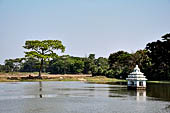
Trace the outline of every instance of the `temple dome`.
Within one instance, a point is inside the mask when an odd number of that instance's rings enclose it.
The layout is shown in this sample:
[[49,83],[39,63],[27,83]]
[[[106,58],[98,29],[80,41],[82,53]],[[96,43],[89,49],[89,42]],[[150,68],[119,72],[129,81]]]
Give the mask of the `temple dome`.
[[136,66],[133,71],[133,72],[129,74],[127,80],[130,79],[140,79],[147,80],[145,76],[144,77],[144,73],[141,72],[137,64]]
[[137,64],[133,71],[133,72],[129,74],[131,75],[143,75],[145,74],[141,72],[139,67],[138,66]]
[[140,70],[137,64],[135,68],[134,67],[134,72],[140,72]]

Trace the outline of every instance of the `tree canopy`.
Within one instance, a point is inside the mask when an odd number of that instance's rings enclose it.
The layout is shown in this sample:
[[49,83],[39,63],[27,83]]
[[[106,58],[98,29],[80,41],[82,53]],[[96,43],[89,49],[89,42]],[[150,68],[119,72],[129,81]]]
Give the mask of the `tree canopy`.
[[151,78],[154,80],[170,80],[170,34],[165,34],[167,35],[162,36],[162,40],[157,40],[156,42],[148,43],[146,47],[146,48],[148,51],[148,56],[149,56],[151,60],[151,65],[152,63],[151,68],[152,68],[150,72],[150,73],[152,76]]
[[64,52],[65,50],[65,46],[63,46],[62,42],[58,40],[45,40],[41,41],[37,40],[33,40],[31,41],[27,41],[25,42],[25,46],[22,46],[26,49],[31,50],[27,52],[25,52],[26,55],[24,56],[29,57],[37,58],[41,60],[39,73],[39,77],[41,77],[41,73],[43,66],[44,61],[47,59],[53,58],[57,56],[57,54],[53,51],[56,50],[61,50],[61,52]]

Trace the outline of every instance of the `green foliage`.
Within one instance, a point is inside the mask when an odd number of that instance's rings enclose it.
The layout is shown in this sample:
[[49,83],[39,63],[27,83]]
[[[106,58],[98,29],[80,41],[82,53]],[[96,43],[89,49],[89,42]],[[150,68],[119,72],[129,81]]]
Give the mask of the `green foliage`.
[[12,59],[9,59],[5,60],[5,68],[6,72],[12,72],[14,69],[14,63]]
[[30,57],[28,57],[28,59],[27,57],[21,65],[20,73],[21,72],[38,72],[39,70],[40,65],[39,67],[40,64],[40,61],[34,58]]
[[109,65],[110,67],[108,71],[107,72],[107,76],[110,77],[121,78],[125,79],[130,72],[132,72],[132,71],[135,66],[136,65],[140,65],[138,66],[142,69],[140,70],[145,73],[145,75],[149,76],[150,75],[149,72],[150,67],[151,63],[150,59],[147,54],[149,52],[146,50],[139,50],[135,53],[133,53],[131,54],[123,51],[119,51],[110,55],[109,58]]
[[162,40],[157,40],[156,42],[148,43],[146,47],[146,48],[148,51],[148,55],[151,59],[151,65],[152,63],[151,67],[149,79],[154,80],[170,80],[170,34],[165,34],[167,35],[162,36]]
[[99,57],[99,58],[95,60],[95,64],[92,69],[93,69],[92,72],[93,76],[103,76],[101,75],[105,76],[107,72],[107,71],[109,68],[108,59],[107,58]]
[[170,33],[166,34],[160,38],[162,38],[162,40],[166,41],[170,40]]
[[0,72],[5,72],[5,65],[0,65]]
[[151,58],[149,58],[148,53],[148,51],[146,50],[138,50],[137,52],[133,54],[133,66],[135,66],[137,64],[140,68],[143,73],[144,73],[147,78],[149,78],[150,74],[151,66]]
[[35,40],[31,41],[26,41],[25,46],[22,46],[26,49],[31,50],[27,52],[25,52],[26,56],[25,54],[26,57],[31,57],[36,58],[41,60],[39,72],[39,77],[41,77],[41,72],[43,68],[44,61],[47,59],[53,58],[57,56],[56,52],[55,54],[54,51],[55,50],[61,50],[61,52],[64,52],[65,51],[65,47],[63,46],[61,41],[57,40],[46,40],[42,41]]
[[108,61],[110,66],[110,70],[113,70],[108,73],[113,75],[106,75],[109,77],[124,78],[126,78],[129,73],[131,72],[133,65],[132,54],[130,54],[127,52],[121,51],[117,51],[119,52],[114,53],[109,56],[109,60]]
[[84,73],[87,74],[92,74],[92,68],[94,68],[95,62],[95,54],[90,54],[88,58],[84,58],[84,66],[85,64]]
[[32,41],[26,41],[25,46],[22,46],[26,49],[30,50],[32,51],[26,52],[25,51],[26,57],[32,57],[42,59],[46,59],[44,60],[55,57],[58,55],[55,53],[54,54],[54,50],[61,50],[61,52],[64,52],[65,51],[65,47],[63,46],[61,41],[57,40],[47,40],[41,41],[36,40]]
[[90,54],[89,57],[84,59],[84,73],[87,74],[92,74],[94,76],[99,76],[104,75],[102,76],[106,75],[107,70],[109,66],[108,63],[108,59],[106,58],[100,57],[97,59],[95,58],[95,54]]
[[106,58],[101,57],[97,59],[95,59],[95,55],[94,54],[90,54],[88,58],[73,57],[71,56],[66,55],[59,57],[57,57],[50,61],[49,65],[49,69],[47,70],[51,73],[56,74],[82,74],[80,73],[87,74],[92,74],[94,76],[101,75],[105,75],[105,73],[106,73],[109,66],[108,67],[108,62]]
[[69,55],[65,55],[63,56],[54,58],[54,59],[49,62],[49,67],[48,71],[53,74],[78,74],[83,73],[84,67],[84,63],[82,58],[67,56]]
[[20,66],[21,62],[25,59],[23,58],[17,58],[15,59],[6,59],[5,62],[5,67],[4,65],[5,72],[18,72],[20,70],[21,64]]

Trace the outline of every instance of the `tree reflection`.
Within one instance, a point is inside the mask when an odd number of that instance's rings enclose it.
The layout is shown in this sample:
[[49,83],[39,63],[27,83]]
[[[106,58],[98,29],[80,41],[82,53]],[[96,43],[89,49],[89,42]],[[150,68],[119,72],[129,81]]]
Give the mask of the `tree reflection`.
[[42,93],[42,83],[43,82],[39,81],[39,97],[42,98],[43,98]]

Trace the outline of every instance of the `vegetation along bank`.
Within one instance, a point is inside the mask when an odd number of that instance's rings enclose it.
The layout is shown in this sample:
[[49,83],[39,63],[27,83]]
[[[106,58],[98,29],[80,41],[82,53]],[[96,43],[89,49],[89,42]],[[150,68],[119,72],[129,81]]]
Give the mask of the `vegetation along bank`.
[[125,51],[120,51],[109,54],[111,55],[107,58],[101,57],[95,59],[95,54],[91,54],[87,57],[77,57],[68,55],[58,56],[55,51],[59,50],[64,53],[65,47],[61,41],[55,40],[51,40],[37,41],[39,40],[31,41],[26,41],[25,46],[23,46],[27,51],[24,58],[8,59],[4,60],[4,65],[0,65],[0,73],[13,73],[18,72],[23,73],[31,73],[38,72],[37,74],[39,78],[42,78],[41,72],[51,74],[89,74],[93,76],[103,76],[109,78],[113,78],[120,79],[124,80],[131,71],[132,71],[136,64],[140,67],[141,71],[144,73],[148,80],[157,81],[170,81],[170,33],[161,37],[161,39],[154,42],[148,43],[145,48],[146,49],[136,51],[135,53],[129,53]]

